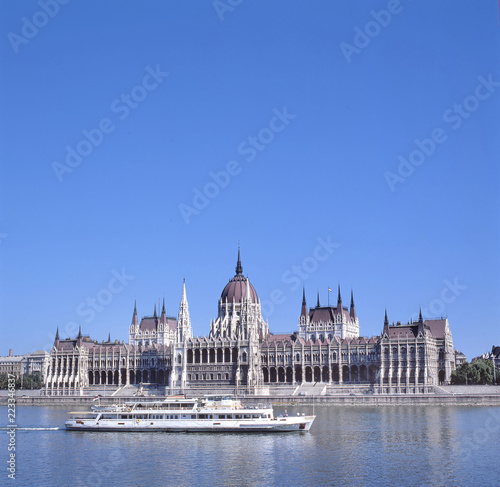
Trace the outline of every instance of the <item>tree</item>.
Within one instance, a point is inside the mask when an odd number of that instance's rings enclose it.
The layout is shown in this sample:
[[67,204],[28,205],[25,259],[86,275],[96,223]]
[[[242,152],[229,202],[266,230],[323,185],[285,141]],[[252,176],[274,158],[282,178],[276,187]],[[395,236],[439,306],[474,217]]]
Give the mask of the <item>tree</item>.
[[[491,360],[479,359],[470,363],[466,362],[461,365],[452,373],[451,380],[451,384],[467,384],[471,385],[480,384],[494,384],[493,362]],[[497,384],[500,384],[500,375],[497,367]]]

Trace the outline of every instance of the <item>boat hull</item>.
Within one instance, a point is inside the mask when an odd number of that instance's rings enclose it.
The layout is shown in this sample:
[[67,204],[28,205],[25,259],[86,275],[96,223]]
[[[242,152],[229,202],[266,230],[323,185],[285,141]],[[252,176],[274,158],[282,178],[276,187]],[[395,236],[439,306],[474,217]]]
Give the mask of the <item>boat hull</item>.
[[177,421],[175,422],[159,421],[146,424],[127,422],[120,424],[112,422],[102,421],[96,422],[90,421],[86,421],[82,424],[75,421],[66,421],[65,425],[66,429],[71,431],[142,432],[233,432],[241,433],[254,432],[292,432],[309,431],[309,430],[316,416],[301,416],[299,417],[289,417],[273,419],[265,422],[241,421],[227,421],[223,422],[207,421]]

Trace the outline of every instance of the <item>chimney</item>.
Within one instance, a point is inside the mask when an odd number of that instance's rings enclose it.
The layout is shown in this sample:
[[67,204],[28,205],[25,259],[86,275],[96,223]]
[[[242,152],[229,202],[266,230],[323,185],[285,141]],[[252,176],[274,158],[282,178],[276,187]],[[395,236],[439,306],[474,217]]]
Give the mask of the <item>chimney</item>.
[[12,349],[9,349],[9,357],[12,357]]

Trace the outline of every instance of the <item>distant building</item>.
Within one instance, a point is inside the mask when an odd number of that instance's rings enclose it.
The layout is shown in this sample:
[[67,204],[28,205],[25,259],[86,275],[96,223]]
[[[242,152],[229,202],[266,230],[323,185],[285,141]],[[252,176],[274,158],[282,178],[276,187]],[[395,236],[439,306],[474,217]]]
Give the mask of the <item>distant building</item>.
[[0,374],[11,374],[17,377],[21,377],[22,374],[24,374],[24,364],[23,362],[24,356],[13,356],[11,348],[8,356],[0,356]]
[[31,353],[24,355],[24,374],[31,375],[35,375],[39,374],[45,382],[50,358],[50,354],[45,351],[36,351]]
[[455,350],[455,363],[456,367],[458,367],[467,361],[466,359],[466,355],[461,352],[457,350]]
[[454,349],[449,323],[446,318],[424,320],[420,312],[418,322],[389,324],[386,311],[381,336],[359,337],[359,324],[352,291],[349,309],[343,305],[339,285],[336,305],[321,306],[318,294],[316,306],[308,309],[304,290],[297,332],[273,336],[262,317],[260,301],[254,287],[244,275],[238,250],[236,273],[225,286],[218,301],[218,316],[211,322],[209,336],[193,338],[185,282],[183,286],[177,318],[166,316],[165,300],[159,317],[154,307],[154,313],[139,320],[135,303],[127,344],[109,339],[100,343],[79,332],[77,338],[61,340],[57,331],[47,369],[46,394],[78,394],[86,387],[98,385],[126,386],[130,384],[151,383],[166,387],[166,393],[206,387],[212,390],[234,386],[251,393],[270,385],[296,385],[305,382],[318,382],[326,384],[370,384],[376,392],[422,392],[432,385],[448,383],[458,361],[465,357]]
[[490,360],[494,362],[497,368],[500,368],[500,346],[492,346],[492,348],[491,352],[488,352],[481,355],[472,359],[471,362],[480,359]]

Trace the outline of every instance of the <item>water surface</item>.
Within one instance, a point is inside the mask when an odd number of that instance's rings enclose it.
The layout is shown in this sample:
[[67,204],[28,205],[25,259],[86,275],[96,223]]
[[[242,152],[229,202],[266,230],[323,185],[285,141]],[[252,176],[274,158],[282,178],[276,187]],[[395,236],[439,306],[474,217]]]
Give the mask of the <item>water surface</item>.
[[[345,486],[468,486],[495,485],[500,477],[500,407],[428,406],[387,406],[369,407],[321,406],[315,408],[316,420],[309,433],[224,434],[196,433],[111,433],[52,431],[16,431],[17,466],[16,481],[8,480],[6,469],[2,468],[0,485],[30,486],[249,486],[298,485]],[[62,427],[68,408],[17,406],[17,424],[21,427]],[[8,434],[2,430],[0,445],[0,461],[6,466]],[[288,415],[300,411],[311,413],[312,407],[288,407]],[[1,425],[6,426],[7,410],[3,408]],[[282,406],[277,412],[285,412]]]

